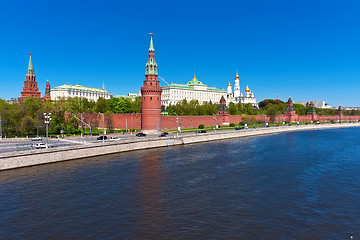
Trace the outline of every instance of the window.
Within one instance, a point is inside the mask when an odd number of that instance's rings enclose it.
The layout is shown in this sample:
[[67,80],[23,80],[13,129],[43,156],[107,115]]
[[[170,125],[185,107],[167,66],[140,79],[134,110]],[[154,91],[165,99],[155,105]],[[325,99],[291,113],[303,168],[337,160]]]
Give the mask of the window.
[[152,97],[150,97],[150,101],[152,101]]

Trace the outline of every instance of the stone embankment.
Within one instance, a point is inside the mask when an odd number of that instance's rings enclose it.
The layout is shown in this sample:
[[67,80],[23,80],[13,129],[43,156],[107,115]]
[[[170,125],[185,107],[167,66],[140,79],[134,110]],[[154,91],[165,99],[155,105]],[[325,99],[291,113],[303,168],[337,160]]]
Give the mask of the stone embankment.
[[6,153],[0,156],[0,170],[4,170],[31,166],[51,163],[78,159],[130,151],[154,148],[188,144],[228,139],[281,133],[293,131],[312,130],[346,127],[359,127],[360,123],[343,123],[339,124],[302,125],[296,126],[285,126],[264,128],[240,130],[239,131],[231,130],[227,130],[208,133],[197,134],[193,133],[183,134],[177,137],[175,136],[171,136],[163,138],[159,138],[158,136],[111,142],[89,144],[89,145],[65,147],[23,151],[20,152]]

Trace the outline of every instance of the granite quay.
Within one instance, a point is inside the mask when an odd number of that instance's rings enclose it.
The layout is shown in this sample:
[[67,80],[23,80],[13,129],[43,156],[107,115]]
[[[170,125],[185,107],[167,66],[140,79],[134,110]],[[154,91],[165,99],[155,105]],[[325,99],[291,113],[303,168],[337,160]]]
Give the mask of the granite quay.
[[37,165],[85,158],[124,152],[145,149],[182,145],[212,141],[224,140],[226,139],[275,134],[293,131],[314,130],[349,127],[359,127],[360,123],[354,123],[319,124],[315,125],[299,125],[275,127],[251,129],[247,129],[238,131],[232,130],[227,130],[201,134],[190,133],[186,134],[181,134],[179,137],[173,136],[162,138],[155,136],[151,136],[139,139],[124,140],[115,142],[107,142],[99,144],[93,144],[78,146],[72,146],[52,149],[32,150],[18,152],[6,153],[0,156],[0,170],[12,169]]

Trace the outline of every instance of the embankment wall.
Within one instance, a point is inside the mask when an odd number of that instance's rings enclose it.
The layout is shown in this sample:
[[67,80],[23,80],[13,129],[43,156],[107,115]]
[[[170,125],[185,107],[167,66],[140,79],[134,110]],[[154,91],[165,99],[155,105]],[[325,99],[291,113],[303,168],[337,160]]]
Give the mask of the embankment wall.
[[242,131],[228,130],[202,134],[188,133],[175,138],[175,136],[163,138],[155,137],[144,139],[124,140],[117,142],[94,143],[88,145],[67,147],[50,149],[32,150],[19,152],[7,153],[0,156],[0,170],[5,170],[24,167],[58,162],[104,155],[137,150],[187,144],[214,141],[226,139],[279,133],[293,131],[349,127],[360,127],[360,123],[345,123],[341,124],[331,124],[311,125],[289,126],[276,127],[268,128],[250,129]]

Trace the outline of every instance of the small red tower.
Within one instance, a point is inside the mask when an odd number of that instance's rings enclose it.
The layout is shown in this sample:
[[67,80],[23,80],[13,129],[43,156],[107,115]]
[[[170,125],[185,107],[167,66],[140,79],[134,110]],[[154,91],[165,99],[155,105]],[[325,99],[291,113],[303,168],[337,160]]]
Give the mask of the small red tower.
[[343,115],[342,110],[342,108],[340,104],[336,112],[336,114],[338,117],[338,121],[340,121],[341,123]]
[[223,95],[220,100],[220,101],[217,114],[217,122],[219,122],[219,121],[224,125],[229,125],[229,116],[226,104],[226,101]]
[[310,116],[311,116],[311,120],[314,121],[315,121],[317,120],[317,116],[314,102],[312,100],[309,104],[309,102],[306,103],[307,110],[307,114],[305,115]]
[[48,79],[46,83],[45,93],[44,98],[43,96],[44,100],[48,100],[51,99],[50,92],[50,84]]
[[293,106],[293,103],[291,98],[290,96],[287,102],[287,105],[285,110],[284,113],[288,118],[289,123],[290,122],[294,122],[297,121],[298,115],[297,115],[295,110]]
[[155,52],[153,45],[152,33],[150,33],[151,36],[148,61],[146,65],[146,69],[144,85],[141,87],[142,103],[141,126],[143,131],[149,134],[154,133],[158,133],[161,129],[161,95],[162,89],[159,84],[158,78],[157,67],[155,60],[154,52]]
[[40,98],[41,96],[41,94],[37,85],[36,79],[36,75],[35,75],[31,57],[31,55],[33,54],[29,53],[30,56],[29,61],[28,68],[26,76],[26,81],[24,81],[24,87],[22,92],[21,93],[21,99],[24,99],[29,97],[33,97]]

